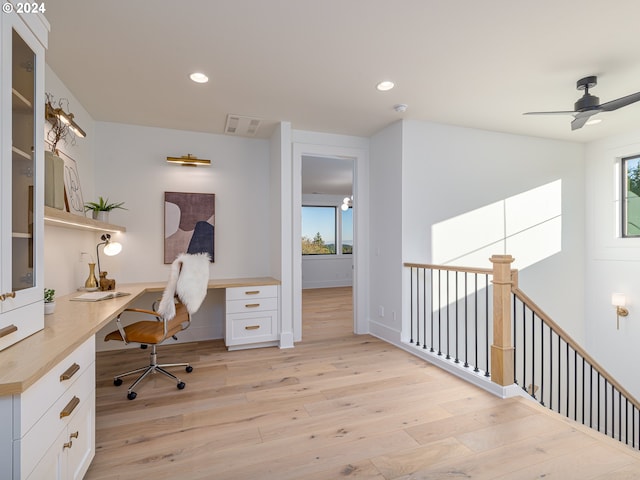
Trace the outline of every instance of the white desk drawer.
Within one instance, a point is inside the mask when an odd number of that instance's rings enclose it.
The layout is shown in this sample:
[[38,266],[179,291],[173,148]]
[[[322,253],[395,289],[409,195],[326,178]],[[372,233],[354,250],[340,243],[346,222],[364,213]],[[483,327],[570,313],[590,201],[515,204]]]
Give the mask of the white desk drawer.
[[227,346],[273,341],[278,339],[277,318],[277,311],[264,311],[266,312],[246,313],[240,313],[227,316],[227,330],[225,338],[225,342]]
[[258,312],[270,310],[278,310],[278,298],[247,298],[249,299],[237,300],[228,300],[226,303],[226,314]]
[[92,405],[95,400],[95,368],[87,368],[74,383],[73,387],[64,392],[44,415],[20,441],[20,462],[23,479],[29,474],[40,460],[42,455],[80,411],[84,410],[85,405]]
[[226,288],[226,300],[239,300],[260,298],[277,297],[278,295],[278,285],[263,285],[259,286],[241,287]]
[[94,371],[95,353],[95,340],[92,336],[63,360],[52,368],[41,378],[21,395],[20,431],[22,437],[59,397],[64,394],[85,371],[90,368]]

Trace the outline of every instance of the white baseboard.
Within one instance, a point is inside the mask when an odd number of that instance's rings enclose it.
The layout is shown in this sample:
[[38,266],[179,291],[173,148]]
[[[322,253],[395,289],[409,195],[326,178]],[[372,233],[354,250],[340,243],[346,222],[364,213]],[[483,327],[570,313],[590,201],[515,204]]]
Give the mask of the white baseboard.
[[501,398],[508,398],[516,396],[524,396],[530,398],[518,385],[514,384],[505,387],[491,382],[490,377],[486,377],[483,371],[475,372],[470,367],[466,367],[461,363],[457,363],[452,359],[447,360],[445,356],[430,351],[402,341],[401,338],[401,332],[387,326],[374,321],[370,321],[370,334],[430,363],[471,383]]

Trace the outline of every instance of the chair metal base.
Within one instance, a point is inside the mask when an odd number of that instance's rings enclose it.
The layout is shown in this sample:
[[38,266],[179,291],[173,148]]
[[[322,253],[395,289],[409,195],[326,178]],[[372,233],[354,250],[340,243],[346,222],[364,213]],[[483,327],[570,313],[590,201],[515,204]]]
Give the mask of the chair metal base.
[[151,345],[150,362],[148,366],[143,367],[114,376],[114,385],[119,386],[122,384],[122,377],[123,377],[143,372],[128,389],[127,394],[127,398],[130,400],[136,399],[137,393],[133,390],[140,382],[150,374],[158,372],[163,374],[173,380],[176,381],[178,390],[184,389],[185,384],[182,380],[165,369],[165,368],[178,367],[185,367],[186,372],[190,373],[193,369],[189,363],[158,364],[157,361],[156,345]]

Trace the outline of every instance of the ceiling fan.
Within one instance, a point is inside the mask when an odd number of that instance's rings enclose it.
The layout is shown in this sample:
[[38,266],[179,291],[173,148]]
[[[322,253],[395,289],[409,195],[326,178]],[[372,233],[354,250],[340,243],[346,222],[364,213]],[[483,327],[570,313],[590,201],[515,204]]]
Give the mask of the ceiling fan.
[[573,111],[528,112],[523,115],[556,115],[569,114],[575,116],[571,123],[571,129],[576,130],[584,126],[590,117],[601,112],[613,111],[638,101],[640,101],[640,92],[639,92],[601,104],[598,97],[590,94],[589,89],[597,86],[597,76],[588,76],[577,81],[576,88],[579,90],[584,90],[583,96],[575,102]]

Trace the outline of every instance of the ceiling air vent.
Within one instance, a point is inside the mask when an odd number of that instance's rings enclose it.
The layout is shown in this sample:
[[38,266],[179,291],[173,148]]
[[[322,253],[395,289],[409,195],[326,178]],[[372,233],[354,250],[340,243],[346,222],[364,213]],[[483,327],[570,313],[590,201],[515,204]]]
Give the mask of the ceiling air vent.
[[257,118],[230,114],[227,115],[225,130],[225,134],[240,136],[254,137],[256,134],[260,125],[261,120]]

